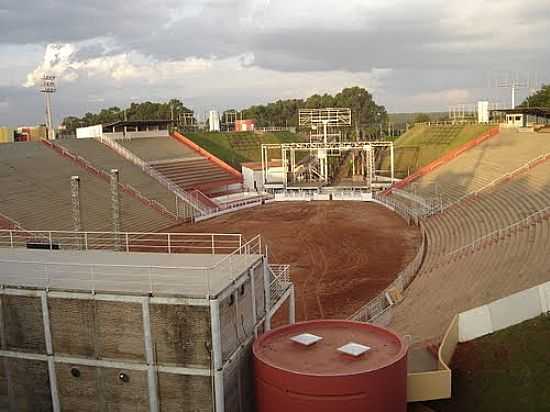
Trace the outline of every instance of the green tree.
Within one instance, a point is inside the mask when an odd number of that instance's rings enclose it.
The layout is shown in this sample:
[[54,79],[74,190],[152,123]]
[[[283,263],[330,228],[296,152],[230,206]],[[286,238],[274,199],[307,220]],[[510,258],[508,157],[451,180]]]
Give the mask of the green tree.
[[541,89],[531,96],[528,97],[521,105],[521,107],[543,107],[550,108],[550,85],[544,85]]

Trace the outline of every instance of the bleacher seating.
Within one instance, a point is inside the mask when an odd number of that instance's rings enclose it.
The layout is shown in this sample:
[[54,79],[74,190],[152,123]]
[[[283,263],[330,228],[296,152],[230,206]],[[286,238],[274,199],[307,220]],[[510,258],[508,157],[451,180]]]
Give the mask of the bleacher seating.
[[440,191],[446,203],[451,203],[460,199],[465,195],[480,189],[496,179],[515,170],[541,154],[550,153],[550,140],[547,135],[536,133],[519,133],[514,130],[502,130],[499,135],[475,147],[458,157],[417,180],[415,190],[417,194],[430,198],[436,190]]
[[191,159],[200,158],[201,156],[189,148],[170,137],[153,137],[149,138],[122,139],[116,141],[118,143],[125,147],[141,159],[147,162],[157,162],[179,159]]
[[239,181],[234,175],[194,151],[182,143],[171,137],[162,137],[160,138],[144,138],[128,140],[116,140],[121,144],[164,176],[184,190],[199,189],[207,192],[211,190],[219,190],[225,186]]
[[147,174],[138,166],[116,154],[113,150],[94,139],[69,139],[56,142],[72,153],[81,156],[95,166],[108,172],[112,169],[118,169],[120,173],[120,182],[131,186],[150,199],[155,200],[162,204],[169,210],[175,212],[175,194],[163,186],[155,179]]
[[[1,145],[0,150],[0,212],[19,222],[26,228],[32,230],[73,230],[70,177],[76,175],[81,177],[81,206],[83,231],[112,231],[111,218],[111,197],[109,183],[92,175],[40,142]],[[120,192],[121,206],[121,230],[126,231],[138,231],[142,232],[157,231],[174,223],[172,219],[147,206],[124,192]]]
[[[550,280],[550,254],[547,249],[550,242],[550,213],[531,221],[524,221],[528,217],[550,206],[550,161],[546,161],[495,185],[446,209],[443,213],[425,219],[423,223],[428,241],[428,248],[420,273],[407,291],[405,299],[394,308],[392,315],[392,327],[405,334],[411,334],[417,340],[427,340],[440,337],[454,314],[486,303]],[[504,132],[504,139],[479,152],[477,156],[462,157],[460,163],[468,170],[474,170],[480,180],[494,177],[494,167],[487,166],[502,163],[501,171],[520,166],[522,162],[534,158],[550,149],[550,142],[528,135],[533,141],[517,141],[525,135]],[[437,170],[440,179],[458,186],[451,178],[457,166],[452,164]],[[473,242],[479,239],[485,239],[482,245],[472,247]],[[486,236],[499,231],[499,236]],[[482,154],[486,161],[478,161]],[[443,175],[446,169],[451,176]],[[513,226],[517,221],[523,224]]]
[[230,181],[235,178],[229,174],[224,170],[214,165],[207,158],[192,159],[149,164],[156,170],[183,189],[187,190],[194,189],[202,189],[214,186],[215,187],[217,183]]

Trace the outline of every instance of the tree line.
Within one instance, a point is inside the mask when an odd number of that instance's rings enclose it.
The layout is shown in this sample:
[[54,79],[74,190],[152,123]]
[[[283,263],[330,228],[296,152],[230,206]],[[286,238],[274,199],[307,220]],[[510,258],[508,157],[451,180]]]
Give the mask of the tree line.
[[[315,94],[305,99],[298,99],[280,100],[264,105],[255,105],[241,111],[238,117],[255,119],[258,127],[279,126],[298,127],[298,110],[304,108],[314,108],[337,107],[350,108],[352,112],[352,124],[351,133],[357,137],[377,136],[387,123],[388,115],[384,106],[376,104],[372,96],[366,89],[359,87],[349,87],[334,95],[326,94]],[[63,122],[68,133],[74,133],[76,128],[99,124],[109,123],[121,120],[164,120],[177,119],[180,114],[189,110],[179,99],[173,99],[165,103],[154,103],[150,102],[138,103],[133,103],[126,109],[115,107],[104,109],[97,113],[87,113],[81,118],[73,116],[66,117]]]
[[129,121],[142,120],[167,120],[178,119],[181,114],[191,111],[179,100],[173,99],[163,103],[148,102],[138,103],[131,103],[128,108],[122,109],[116,106],[101,110],[97,113],[87,113],[80,118],[75,116],[69,116],[63,119],[63,124],[66,129],[66,133],[71,134],[75,133],[76,128],[89,126],[99,124],[106,124],[125,120]]

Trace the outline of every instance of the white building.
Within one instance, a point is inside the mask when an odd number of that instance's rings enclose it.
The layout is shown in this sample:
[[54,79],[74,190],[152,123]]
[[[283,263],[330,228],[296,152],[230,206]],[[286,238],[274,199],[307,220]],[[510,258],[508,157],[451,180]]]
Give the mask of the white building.
[[80,139],[85,138],[100,138],[104,135],[113,139],[128,139],[144,137],[154,137],[169,136],[169,127],[173,122],[169,120],[139,120],[137,121],[120,121],[108,124],[102,124],[86,127],[76,129],[76,137]]
[[[250,191],[264,191],[262,164],[261,162],[252,162],[250,163],[243,163],[242,165],[243,185],[245,190]],[[281,176],[283,175],[283,168],[281,162],[269,162],[267,170],[268,175],[267,177],[267,181],[281,180]]]
[[219,114],[217,111],[213,110],[209,112],[209,131],[212,132],[219,132],[220,130],[220,119]]

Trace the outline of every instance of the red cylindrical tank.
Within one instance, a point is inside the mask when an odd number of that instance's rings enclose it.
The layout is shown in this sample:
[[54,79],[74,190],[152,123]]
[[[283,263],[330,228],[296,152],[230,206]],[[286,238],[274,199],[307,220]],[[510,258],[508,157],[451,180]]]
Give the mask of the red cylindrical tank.
[[253,346],[256,392],[257,412],[405,412],[407,408],[407,345],[398,335],[380,326],[350,321],[320,320],[289,325],[269,332],[257,339]]

